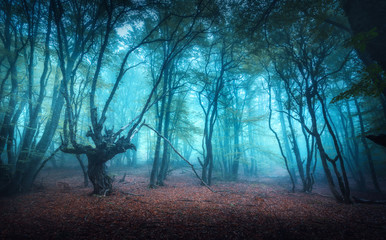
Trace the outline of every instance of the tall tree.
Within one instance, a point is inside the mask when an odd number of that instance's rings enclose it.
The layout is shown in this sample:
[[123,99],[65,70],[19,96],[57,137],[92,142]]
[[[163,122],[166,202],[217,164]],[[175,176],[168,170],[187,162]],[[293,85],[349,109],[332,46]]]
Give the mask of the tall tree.
[[[95,194],[106,195],[111,193],[112,189],[112,179],[106,174],[105,163],[111,159],[116,155],[124,152],[129,149],[136,149],[132,143],[132,139],[138,130],[145,114],[153,104],[153,96],[160,83],[161,83],[167,67],[172,61],[177,56],[200,34],[203,28],[199,27],[200,19],[203,14],[207,14],[208,3],[204,1],[200,1],[190,9],[190,13],[181,16],[174,13],[167,14],[161,18],[156,18],[156,24],[151,24],[146,27],[144,36],[140,40],[127,50],[120,67],[119,71],[109,95],[104,103],[100,116],[95,102],[96,96],[96,87],[101,73],[104,55],[106,49],[112,32],[123,16],[133,14],[143,14],[146,12],[137,10],[144,8],[139,3],[107,2],[103,1],[100,6],[104,11],[95,16],[106,15],[100,23],[102,40],[99,45],[97,63],[94,74],[91,81],[91,90],[89,94],[90,104],[89,118],[91,123],[91,127],[86,136],[91,138],[94,146],[78,143],[75,128],[77,122],[74,122],[73,115],[73,111],[67,87],[64,92],[64,97],[66,100],[66,118],[68,121],[68,138],[64,139],[62,151],[70,153],[81,154],[86,154],[88,161],[88,175],[93,185]],[[155,82],[139,115],[133,119],[130,123],[115,132],[111,129],[104,128],[107,116],[106,115],[110,104],[124,75],[130,68],[126,67],[127,60],[132,52],[145,44],[161,42],[166,41],[172,41],[169,52],[165,57],[159,69]],[[56,23],[58,26],[58,38],[61,60],[61,68],[64,73],[68,71],[64,61],[66,52],[64,48],[67,44],[65,38],[61,39],[62,36],[66,35],[61,26],[65,23],[61,18],[62,11],[60,5],[55,9]],[[178,23],[170,39],[160,39],[155,33],[160,30],[160,26],[173,18]],[[175,30],[182,26],[186,27],[187,31],[183,32],[178,32]],[[155,13],[157,8],[145,9],[151,13]],[[129,128],[125,136],[119,137],[121,133]],[[64,80],[66,86],[69,79]],[[94,21],[98,24],[98,18]],[[154,15],[149,15],[149,17],[154,17]]]
[[[17,110],[7,111],[7,113],[14,114],[12,124],[7,123],[8,120],[6,115],[2,127],[8,127],[7,134],[1,133],[3,139],[7,139],[8,160],[11,165],[11,179],[5,186],[2,191],[8,194],[29,190],[37,173],[41,169],[40,165],[55,133],[64,101],[62,95],[58,93],[60,82],[55,80],[51,85],[53,90],[51,105],[48,111],[47,120],[43,122],[41,116],[43,104],[47,104],[47,97],[46,99],[48,81],[51,75],[52,68],[51,63],[51,57],[52,25],[53,17],[52,10],[53,2],[34,1],[30,2],[24,1],[21,3],[18,2],[10,4],[11,8],[22,7],[23,11],[18,11],[22,15],[15,15],[16,21],[19,17],[26,20],[26,31],[20,29],[14,28],[19,34],[25,34],[25,38],[21,38],[25,47],[23,51],[25,58],[26,80],[24,97],[27,100],[19,102],[19,106]],[[27,106],[27,116],[23,130],[23,134],[16,140],[14,134],[16,130],[15,126],[22,111],[24,111],[24,106]],[[41,70],[40,76],[35,75],[36,61],[37,57],[43,59],[43,63],[39,66]],[[39,77],[38,88],[36,88],[35,78]],[[12,146],[15,141],[19,145],[17,148]],[[16,74],[13,78],[13,71],[9,71],[12,79],[16,77]],[[19,49],[17,42],[15,42],[15,50]],[[12,96],[9,102],[13,104]],[[18,52],[15,57],[19,56],[20,52]],[[23,26],[21,21],[19,26]],[[14,39],[18,41],[18,36]],[[12,64],[9,69],[12,70]],[[19,98],[24,99],[20,95]],[[39,129],[43,129],[42,133]],[[1,145],[3,150],[3,142]]]

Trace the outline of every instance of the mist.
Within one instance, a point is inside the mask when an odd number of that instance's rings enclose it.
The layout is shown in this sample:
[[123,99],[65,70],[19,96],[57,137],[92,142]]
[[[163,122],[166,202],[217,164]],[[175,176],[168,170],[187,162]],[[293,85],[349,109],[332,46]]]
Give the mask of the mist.
[[[3,1],[0,6],[0,78],[0,194],[11,206],[16,199],[44,192],[52,197],[61,194],[68,197],[81,196],[81,202],[93,201],[88,194],[108,199],[117,204],[125,197],[149,198],[148,205],[155,206],[154,199],[161,199],[165,208],[169,202],[205,200],[214,204],[231,201],[230,206],[245,201],[232,199],[238,194],[249,200],[279,198],[306,205],[311,201],[324,201],[322,207],[332,203],[338,208],[350,204],[383,204],[385,200],[386,156],[385,20],[382,13],[386,6],[380,1],[357,3],[350,1],[206,1]],[[279,232],[278,238],[283,238],[289,230],[280,229],[285,216],[275,218],[269,213],[264,224],[274,220],[273,232]],[[261,237],[272,239],[272,234],[250,229],[232,237],[236,239]],[[225,219],[223,214],[215,215],[212,210],[209,219]],[[139,238],[155,237],[159,228],[149,235],[133,235]],[[257,206],[257,202],[245,202],[243,206]],[[11,232],[6,238],[16,237],[18,231]],[[178,196],[168,202],[165,196]],[[352,234],[359,229],[350,225]],[[385,213],[383,207],[374,212]],[[361,215],[365,208],[353,214]],[[10,220],[3,215],[2,222]],[[312,232],[305,229],[304,236]],[[194,197],[180,199],[186,195]]]

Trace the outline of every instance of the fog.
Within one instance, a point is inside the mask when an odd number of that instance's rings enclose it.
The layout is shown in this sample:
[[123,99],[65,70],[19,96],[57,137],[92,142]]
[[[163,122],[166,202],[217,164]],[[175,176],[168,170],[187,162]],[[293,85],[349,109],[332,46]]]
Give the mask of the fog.
[[[284,178],[289,191],[312,192],[315,182],[328,186],[334,198],[341,202],[351,202],[350,189],[382,191],[386,169],[384,140],[385,122],[384,68],[372,43],[382,36],[378,29],[370,29],[363,35],[357,35],[358,30],[345,32],[341,27],[354,28],[347,19],[351,17],[337,2],[319,5],[308,2],[301,8],[292,1],[165,1],[150,3],[146,1],[93,3],[72,1],[5,1],[1,7],[1,66],[0,119],[1,189],[2,195],[29,191],[40,172],[50,169],[82,168],[84,176],[90,180],[95,194],[108,195],[113,191],[112,184],[114,171],[145,170],[149,188],[167,185],[168,177],[180,168],[192,171],[189,162],[198,173],[197,182],[209,186],[220,182],[254,181],[267,178]],[[380,145],[370,140],[381,136]]]

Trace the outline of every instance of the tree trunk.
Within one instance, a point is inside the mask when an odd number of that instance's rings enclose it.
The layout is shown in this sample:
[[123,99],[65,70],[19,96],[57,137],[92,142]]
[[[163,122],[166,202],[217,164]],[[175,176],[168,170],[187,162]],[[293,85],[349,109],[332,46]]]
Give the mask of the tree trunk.
[[210,157],[209,160],[208,178],[208,181],[207,182],[210,187],[212,182],[213,165],[213,154],[211,153],[209,157]]
[[[255,143],[253,133],[253,127],[251,122],[248,122],[247,129],[248,127],[248,143],[250,150],[250,158],[251,166],[249,172],[250,175],[252,176],[256,174],[257,173],[256,168],[257,170],[255,147]],[[248,114],[248,118],[250,119],[252,115],[252,111],[253,110],[249,109]]]
[[272,96],[270,83],[268,83],[268,87],[269,91],[268,90],[269,98],[268,104],[269,108],[269,113],[268,124],[269,128],[274,135],[279,147],[280,152],[282,157],[283,157],[286,169],[289,175],[292,185],[292,192],[295,192],[295,183],[294,178],[290,170],[289,166],[288,161],[284,153],[283,148],[277,133],[276,132],[272,127],[271,120],[272,122]]
[[[343,10],[344,10],[351,28],[351,34],[353,38],[357,37],[361,34],[365,34],[373,30],[376,34],[373,38],[364,37],[359,44],[364,44],[365,48],[363,51],[359,46],[354,46],[359,57],[366,67],[371,67],[376,62],[386,73],[386,60],[385,56],[386,52],[386,45],[384,44],[386,41],[386,21],[385,14],[386,2],[378,0],[355,1],[351,0],[343,0]],[[382,87],[376,80],[374,83],[377,87],[379,86],[382,94],[381,99],[384,117],[386,118],[386,88]]]
[[[166,177],[168,162],[169,153],[168,155],[169,146],[164,141],[163,150],[162,160],[159,173],[158,176],[158,180],[157,178],[158,185],[163,186],[164,184],[163,180],[164,181]],[[168,98],[165,111],[164,131],[164,137],[168,139],[169,137],[170,114],[171,109],[171,105],[173,96],[171,92],[169,92]]]
[[323,98],[318,94],[317,95],[317,96],[320,102],[322,109],[323,116],[328,130],[333,141],[335,149],[337,156],[337,160],[339,160],[340,169],[342,174],[340,175],[338,171],[336,169],[334,161],[333,163],[334,169],[336,174],[341,192],[343,196],[345,204],[346,203],[351,203],[350,188],[348,180],[344,163],[343,159],[339,145],[336,135],[333,130],[330,122],[327,115],[329,115],[328,110],[325,106],[325,103]]
[[22,150],[18,158],[15,168],[15,173],[10,184],[4,189],[5,194],[13,194],[19,192],[24,192],[30,190],[34,182],[34,176],[37,176],[37,172],[39,168],[41,162],[47,150],[51,143],[57,127],[59,122],[60,116],[64,102],[63,95],[58,92],[63,91],[63,83],[60,84],[60,89],[56,90],[57,85],[55,85],[51,106],[50,114],[49,115],[50,117],[47,122],[42,136],[36,146],[31,153],[29,149]]
[[[150,179],[149,188],[155,188],[156,186],[156,179],[158,171],[159,165],[160,151],[161,143],[161,139],[158,135],[157,137],[156,146],[155,148],[154,159],[150,176]],[[162,131],[162,123],[157,124],[159,125],[157,129],[158,132],[162,132],[160,131],[160,127]]]
[[386,71],[386,61],[385,57],[386,51],[386,47],[384,43],[386,42],[386,20],[384,11],[386,7],[386,2],[378,0],[357,1],[349,0],[343,0],[343,8],[348,18],[349,24],[350,24],[353,36],[357,36],[358,34],[365,33],[375,29],[377,35],[370,39],[364,39],[366,46],[365,53],[370,55],[371,59],[377,61],[380,66]]
[[357,110],[360,126],[361,134],[361,139],[363,146],[364,146],[366,155],[370,169],[370,171],[374,187],[379,192],[381,191],[376,174],[374,165],[370,149],[367,143],[365,136],[365,132],[363,120],[362,115],[359,104],[356,98],[354,98],[354,102]]
[[12,128],[11,124],[12,118],[16,109],[17,99],[18,87],[17,74],[16,67],[13,63],[11,66],[11,92],[9,93],[10,97],[10,99],[7,107],[5,112],[5,116],[0,130],[0,157],[3,152],[5,148],[7,141],[9,130],[10,129]]
[[230,132],[231,130],[230,123],[229,119],[225,119],[224,124],[224,151],[223,149],[224,154],[224,158],[223,160],[225,168],[224,167],[225,177],[228,178],[231,176],[231,168],[230,164],[231,160],[231,153],[231,139]]
[[207,136],[205,139],[206,152],[206,156],[204,162],[202,166],[202,180],[209,185],[211,184],[211,178],[212,172],[211,174],[212,168],[210,165],[211,165],[213,160],[213,152],[211,138],[210,140]]
[[[216,134],[217,136],[215,140],[217,145],[219,146],[218,149],[219,166],[220,168],[222,178],[225,179],[226,177],[227,167],[225,153],[225,148],[223,143],[224,139],[224,137],[225,136],[221,135],[221,131],[216,131]],[[220,129],[219,125],[219,121],[217,121],[217,129]]]
[[86,168],[82,160],[80,155],[78,154],[76,154],[76,157],[81,167],[83,173],[84,181],[84,187],[88,187],[88,177]]
[[[133,151],[132,153],[130,166],[135,168],[136,166],[137,168],[137,159],[138,161],[137,155],[137,151]],[[139,131],[133,139],[132,143],[136,146],[138,146],[139,138],[139,133],[140,135]]]
[[[157,136],[156,146],[155,148],[154,159],[152,168],[150,178],[149,188],[153,188],[156,186],[156,182],[159,169],[160,152],[161,144],[161,137]],[[165,113],[166,96],[164,95],[162,98],[161,107],[159,112],[158,113],[158,123],[157,130],[160,134],[161,133],[163,128],[163,120]],[[167,77],[167,67],[165,70],[163,90],[163,94],[166,94],[167,86],[166,75]]]
[[[358,186],[358,188],[363,190],[366,189],[366,184],[363,172],[362,171],[359,159],[360,156],[358,143],[356,137],[355,129],[353,120],[353,116],[352,116],[349,103],[347,99],[346,98],[345,103],[347,111],[347,119],[350,131],[351,137],[348,133],[348,126],[342,128],[346,136],[347,141],[346,142],[347,148],[353,160],[353,171],[354,179],[356,182]],[[343,112],[339,109],[338,109],[342,117],[343,119]],[[346,161],[349,162],[351,161]]]
[[327,161],[328,158],[323,146],[320,134],[319,134],[317,125],[316,116],[310,93],[306,93],[306,100],[308,109],[311,117],[312,127],[312,131],[315,138],[318,149],[322,163],[323,168],[325,173],[330,190],[333,195],[338,202],[342,202],[344,201],[343,197],[337,190],[330,170],[328,166]]
[[240,149],[239,137],[240,133],[240,123],[238,122],[239,120],[237,117],[234,121],[234,159],[232,165],[232,180],[235,181],[238,179],[238,173],[240,161],[240,154],[241,156]]
[[293,127],[291,117],[288,115],[287,121],[288,119],[289,128],[291,133],[293,150],[295,155],[297,165],[299,174],[302,182],[304,192],[311,192],[310,185],[307,183],[306,178],[304,174],[304,169],[297,140],[295,133],[295,131]]
[[[279,117],[284,145],[286,156],[288,160],[290,170],[293,177],[294,182],[297,184],[297,179],[294,167],[294,161],[290,146],[289,139],[287,132],[287,130],[284,116],[283,111],[283,107],[281,99],[281,87],[280,85],[275,93],[276,99],[278,106],[279,113]],[[300,172],[302,167],[300,169],[298,158],[296,158],[297,164],[299,170],[299,174],[301,178],[304,187],[304,176],[305,175]],[[300,165],[302,164],[300,159]]]
[[112,192],[112,180],[107,174],[106,170],[105,161],[101,159],[102,158],[98,155],[94,154],[87,154],[88,162],[88,168],[87,173],[90,180],[93,185],[93,194],[102,195],[106,196],[111,194]]

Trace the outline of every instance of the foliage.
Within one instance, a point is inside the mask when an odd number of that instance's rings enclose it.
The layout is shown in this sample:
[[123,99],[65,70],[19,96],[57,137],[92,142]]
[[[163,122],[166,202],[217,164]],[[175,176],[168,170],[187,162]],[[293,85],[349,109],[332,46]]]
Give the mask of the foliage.
[[383,69],[377,64],[373,64],[364,68],[357,72],[359,82],[353,83],[349,89],[342,92],[331,100],[331,104],[332,103],[353,97],[364,96],[370,96],[375,97],[379,96],[383,92],[386,87],[385,75]]

